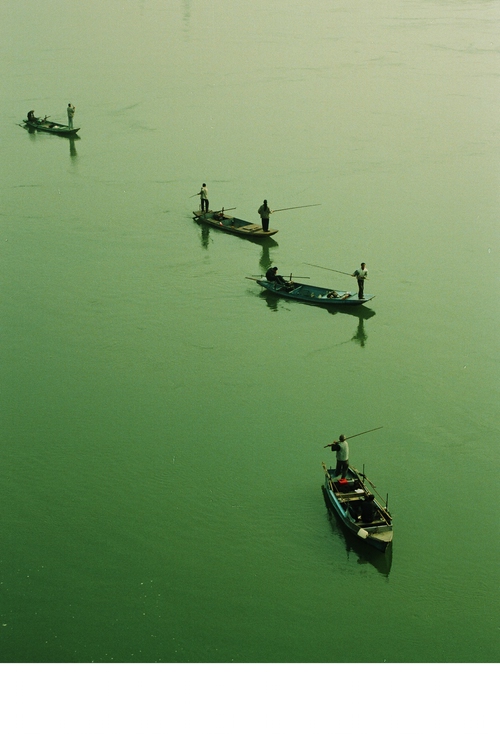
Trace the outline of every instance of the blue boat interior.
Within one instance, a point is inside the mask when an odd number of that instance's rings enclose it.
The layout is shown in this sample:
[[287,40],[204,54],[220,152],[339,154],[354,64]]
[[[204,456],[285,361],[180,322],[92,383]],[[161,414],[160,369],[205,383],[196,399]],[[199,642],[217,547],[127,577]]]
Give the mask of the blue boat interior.
[[357,477],[351,477],[345,480],[339,479],[335,480],[335,473],[333,469],[329,469],[329,476],[332,483],[332,487],[337,499],[342,506],[344,511],[354,522],[369,525],[376,521],[386,521],[381,514],[372,494],[368,492],[361,482]]
[[213,216],[207,215],[206,219],[211,219],[215,222],[227,227],[233,227],[238,228],[247,227],[250,229],[262,229],[261,226],[245,220],[230,216],[226,216],[223,214],[219,214],[215,213],[211,215]]
[[354,296],[351,292],[330,289],[293,282],[293,277],[291,282],[286,280],[284,284],[262,280],[263,284],[269,289],[281,294],[285,293],[288,296],[295,296],[301,299],[306,300],[311,299],[311,300],[328,302],[332,300],[342,301],[350,298]]

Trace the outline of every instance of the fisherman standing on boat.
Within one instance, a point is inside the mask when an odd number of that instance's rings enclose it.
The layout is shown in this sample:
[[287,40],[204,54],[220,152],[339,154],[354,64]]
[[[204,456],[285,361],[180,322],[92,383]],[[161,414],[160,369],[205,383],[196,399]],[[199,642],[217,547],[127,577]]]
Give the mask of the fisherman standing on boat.
[[269,218],[272,211],[269,207],[266,200],[264,200],[262,205],[259,207],[258,212],[261,217],[262,223],[262,228],[264,232],[269,232]]
[[69,103],[67,108],[68,124],[69,129],[73,129],[73,119],[75,112],[76,108],[70,103]]
[[341,434],[338,441],[333,442],[331,445],[331,450],[337,452],[337,459],[335,473],[336,478],[340,475],[345,479],[349,465],[349,447],[345,435]]
[[205,183],[203,183],[200,192],[196,195],[200,195],[201,201],[201,211],[206,213],[209,209],[208,191],[207,187]]
[[357,278],[358,288],[358,298],[363,300],[364,296],[364,283],[368,276],[368,270],[364,261],[361,265],[360,269],[358,269],[351,275]]

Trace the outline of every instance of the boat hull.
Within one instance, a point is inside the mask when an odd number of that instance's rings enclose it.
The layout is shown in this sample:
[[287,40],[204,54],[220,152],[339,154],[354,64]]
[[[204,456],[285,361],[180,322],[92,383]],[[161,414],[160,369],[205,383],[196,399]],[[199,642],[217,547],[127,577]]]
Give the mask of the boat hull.
[[198,222],[238,236],[253,239],[260,239],[267,238],[277,233],[279,230],[271,229],[268,231],[263,231],[262,226],[225,214],[221,215],[216,212],[210,212],[194,211],[194,219]]
[[70,128],[69,126],[53,122],[46,120],[47,121],[40,120],[32,121],[24,120],[24,126],[29,130],[43,132],[63,136],[74,136],[78,132],[80,128]]
[[[327,469],[323,463],[323,468],[325,472],[325,482],[324,486],[325,496],[329,506],[348,530],[371,546],[381,551],[385,552],[393,540],[392,518],[387,510],[365,484],[359,472],[349,467],[345,483],[335,480],[335,469]],[[368,517],[364,505],[368,500],[370,505],[366,507],[369,512]]]
[[361,299],[358,297],[357,293],[342,291],[295,283],[291,289],[289,285],[285,285],[262,278],[263,279],[256,279],[257,284],[269,291],[277,295],[288,299],[292,299],[313,304],[331,306],[359,306],[373,299],[375,295],[369,295]]

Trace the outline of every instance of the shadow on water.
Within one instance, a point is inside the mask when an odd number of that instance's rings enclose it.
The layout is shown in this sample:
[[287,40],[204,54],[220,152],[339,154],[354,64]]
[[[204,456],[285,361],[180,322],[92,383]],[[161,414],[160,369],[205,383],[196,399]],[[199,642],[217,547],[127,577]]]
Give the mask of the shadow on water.
[[75,141],[80,140],[79,136],[75,136],[73,137],[68,138],[69,142],[70,152],[70,157],[73,159],[77,157],[78,156]]
[[345,315],[350,315],[357,318],[362,321],[367,320],[376,315],[375,311],[362,305],[355,305],[357,306],[335,308],[331,306],[325,306],[325,308],[330,314],[334,315],[339,314]]
[[259,264],[263,274],[270,268],[273,262],[270,257],[270,249],[273,248],[278,247],[278,243],[271,238],[267,238],[261,241],[262,249],[261,255],[259,259]]
[[210,229],[207,225],[203,224],[199,224],[199,226],[201,230],[201,244],[204,249],[208,249],[210,242]]
[[250,242],[253,244],[260,245],[268,253],[270,248],[274,248],[278,247],[278,242],[271,237],[255,237],[250,236],[246,237],[237,237],[244,242]]
[[365,542],[358,538],[344,526],[329,506],[324,486],[321,488],[332,532],[343,543],[346,553],[346,559],[350,562],[352,555],[356,560],[358,565],[371,565],[382,575],[388,578],[392,565],[392,561],[393,549],[391,543],[385,552],[380,551],[370,546]]
[[[56,137],[60,140],[69,142],[69,149],[70,157],[73,159],[78,156],[76,146],[76,141],[82,140],[79,135],[76,134],[71,136],[59,135]],[[20,126],[29,133],[31,139],[33,140],[40,137],[40,135],[47,135],[52,138],[54,138],[54,135],[45,133],[40,134],[36,129],[29,126],[30,125],[25,124]]]
[[[231,235],[245,243],[257,244],[262,247],[262,253],[259,262],[264,272],[268,269],[271,262],[269,258],[269,252],[270,248],[278,247],[278,243],[270,237],[259,238],[253,237],[240,237],[236,235]],[[212,228],[206,224],[204,224],[194,221],[201,230],[200,238],[201,244],[204,249],[207,249],[210,243],[214,241],[210,234]],[[225,233],[216,229],[215,234]]]
[[[365,346],[368,336],[364,325],[366,320],[373,317],[376,313],[372,309],[361,306],[335,308],[330,306],[296,300],[291,300],[293,304],[302,304],[324,309],[331,315],[348,315],[357,318],[358,324],[355,332],[349,341],[353,341],[363,347]],[[288,300],[278,296],[267,290],[262,290],[259,295],[260,298],[265,300],[267,305],[272,312],[278,312],[280,303],[287,305]]]

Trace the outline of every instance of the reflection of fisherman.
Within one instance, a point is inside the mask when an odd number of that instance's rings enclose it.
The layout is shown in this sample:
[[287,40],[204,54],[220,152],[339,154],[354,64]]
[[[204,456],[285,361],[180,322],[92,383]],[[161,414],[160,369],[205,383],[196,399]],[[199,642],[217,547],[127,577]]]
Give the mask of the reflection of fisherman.
[[208,212],[209,208],[208,191],[207,187],[205,183],[203,183],[200,192],[196,195],[200,195],[201,201],[201,212]]
[[261,217],[262,223],[262,228],[265,232],[269,231],[269,218],[272,211],[269,207],[266,200],[264,200],[262,205],[259,207],[258,212]]
[[362,318],[360,318],[356,331],[351,340],[359,343],[361,347],[364,347],[367,339],[367,334],[364,328],[364,322]]
[[266,279],[271,282],[274,282],[285,285],[288,284],[282,276],[277,274],[278,267],[272,267],[267,270],[266,275]]
[[349,447],[345,435],[341,434],[338,441],[333,442],[331,446],[331,450],[337,452],[337,460],[335,472],[335,476],[337,477],[341,474],[343,479],[345,480],[349,464],[348,460],[349,458]]
[[355,271],[352,275],[357,278],[358,286],[358,299],[364,299],[364,282],[368,277],[368,270],[365,263],[361,263],[361,267]]
[[68,123],[68,127],[73,130],[73,119],[76,109],[71,103],[69,103],[67,109]]

